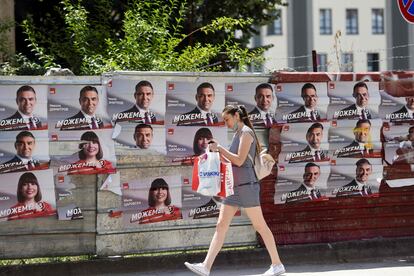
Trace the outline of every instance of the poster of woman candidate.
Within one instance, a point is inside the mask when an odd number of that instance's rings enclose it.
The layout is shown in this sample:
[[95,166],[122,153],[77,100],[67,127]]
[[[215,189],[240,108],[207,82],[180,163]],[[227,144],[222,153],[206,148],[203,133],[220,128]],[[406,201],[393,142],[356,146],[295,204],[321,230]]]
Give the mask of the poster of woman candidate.
[[108,104],[108,113],[113,124],[122,122],[135,124],[142,123],[153,125],[163,125],[165,116],[165,85],[166,81],[159,77],[142,77],[123,75],[115,75],[108,82],[106,87]]
[[358,120],[339,120],[331,121],[331,126],[329,130],[329,141],[330,149],[333,153],[333,159],[342,158],[378,158],[377,162],[381,163],[382,153],[381,154],[382,146],[380,135],[381,135],[382,119],[360,119]]
[[22,172],[6,174],[1,176],[2,181],[0,183],[0,221],[5,221],[23,219],[34,218],[55,215],[56,213],[55,191],[54,187],[52,170],[46,170],[27,172]]
[[27,130],[23,130],[19,131],[12,131],[4,132],[0,137],[0,174],[4,173],[48,169],[50,160],[49,153],[49,146],[48,131],[46,130],[33,131]]
[[320,82],[316,83],[280,83],[276,85],[276,92],[275,92],[277,99],[276,120],[282,123],[317,122],[326,120],[327,116],[327,110],[329,102],[327,95],[327,88],[325,82]]
[[48,129],[47,114],[47,85],[0,85],[0,131],[39,130],[44,130]]
[[159,175],[153,177],[134,179],[129,179],[121,184],[122,186],[122,198],[123,218],[123,222],[126,227],[135,227],[140,224],[145,224],[165,221],[182,219],[182,179],[180,175],[169,176]]
[[356,120],[361,119],[372,119],[379,118],[378,107],[380,103],[379,86],[379,82],[342,82],[328,82],[328,94],[330,101],[328,112],[328,119],[335,119],[339,120],[344,119],[352,119]]
[[106,96],[104,88],[101,86],[87,85],[49,85],[48,102],[48,115],[50,123],[51,134],[58,131],[79,130],[92,130],[108,128],[112,127],[106,111]]
[[327,196],[330,197],[340,198],[361,197],[375,197],[379,195],[379,187],[383,177],[383,166],[379,164],[375,165],[375,159],[365,158],[361,158],[359,159],[352,159],[354,164],[349,164],[349,162],[343,163],[339,160],[335,165],[331,165],[331,172],[328,181],[328,185]]
[[226,105],[241,105],[245,106],[249,116],[249,118],[255,128],[269,128],[276,123],[276,119],[275,114],[277,103],[276,97],[274,91],[274,85],[267,83],[225,83],[225,97]]
[[186,126],[223,126],[224,124],[221,114],[224,107],[225,99],[224,84],[220,82],[198,81],[196,82],[167,82],[166,93],[166,117],[167,125]]
[[326,193],[327,185],[327,181],[330,171],[330,165],[319,165],[313,161],[301,164],[293,165],[291,164],[278,166],[278,174],[275,185],[274,204],[287,204],[309,202],[315,202],[327,200]]
[[280,141],[275,141],[281,143],[281,152],[279,155],[279,163],[292,163],[315,162],[328,164],[331,159],[331,154],[329,151],[328,134],[330,123],[328,122],[316,122],[314,123],[300,123],[283,125],[280,134]]
[[55,169],[57,169],[57,173],[78,174],[102,174],[113,173],[115,172],[116,162],[114,146],[112,139],[112,129],[103,129],[101,130],[97,130],[69,131],[61,132],[52,137],[52,141],[50,144],[50,153],[52,161],[51,166]]
[[227,128],[221,127],[210,127],[190,126],[183,128],[175,126],[168,126],[166,130],[167,156],[174,162],[181,162],[184,164],[192,164],[193,158],[206,152],[208,148],[208,144],[212,139],[216,139],[223,146],[227,147],[228,143],[227,136]]

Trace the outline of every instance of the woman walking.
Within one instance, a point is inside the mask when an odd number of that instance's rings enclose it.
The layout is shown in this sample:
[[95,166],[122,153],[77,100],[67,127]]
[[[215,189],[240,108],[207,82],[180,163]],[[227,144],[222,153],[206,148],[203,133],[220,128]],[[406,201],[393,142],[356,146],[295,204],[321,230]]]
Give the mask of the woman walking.
[[222,114],[224,121],[228,128],[232,129],[235,133],[229,150],[225,149],[214,140],[210,147],[211,150],[219,152],[221,157],[227,159],[232,163],[234,180],[234,194],[226,198],[222,199],[222,203],[215,233],[212,240],[205,260],[201,263],[193,264],[185,262],[186,267],[198,275],[209,276],[212,265],[224,242],[225,236],[233,217],[239,208],[243,207],[255,230],[261,235],[271,259],[271,266],[263,275],[281,275],[286,271],[280,260],[273,235],[266,223],[264,219],[260,204],[260,187],[255,174],[252,161],[248,157],[249,153],[253,159],[260,151],[260,146],[245,108],[242,106],[234,106],[230,105],[225,107]]

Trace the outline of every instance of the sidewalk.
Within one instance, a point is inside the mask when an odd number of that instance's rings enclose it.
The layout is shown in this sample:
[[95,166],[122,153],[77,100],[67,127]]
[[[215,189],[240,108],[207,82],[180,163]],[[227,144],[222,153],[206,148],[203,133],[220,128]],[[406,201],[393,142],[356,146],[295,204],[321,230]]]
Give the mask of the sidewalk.
[[[393,274],[380,274],[399,271],[399,275],[414,275],[414,237],[409,238],[377,239],[321,244],[291,245],[279,247],[279,253],[289,273],[286,275],[297,275],[304,276],[320,274],[324,275],[370,275],[371,271],[375,275],[395,275]],[[205,252],[200,253],[186,253],[172,255],[126,258],[105,258],[82,262],[62,263],[2,267],[0,267],[0,275],[28,275],[32,276],[63,275],[115,275],[119,276],[140,275],[193,275],[184,268],[184,261],[199,262],[203,260]],[[252,275],[264,272],[270,264],[270,260],[265,249],[260,248],[249,250],[229,250],[221,252],[216,260],[212,275]],[[351,269],[355,268],[362,268],[362,274]],[[375,270],[376,266],[382,270]]]

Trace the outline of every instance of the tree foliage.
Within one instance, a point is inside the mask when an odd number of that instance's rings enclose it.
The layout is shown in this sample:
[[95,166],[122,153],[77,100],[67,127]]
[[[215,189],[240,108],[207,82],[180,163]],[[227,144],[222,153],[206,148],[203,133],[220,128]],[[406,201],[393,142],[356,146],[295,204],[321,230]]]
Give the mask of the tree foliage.
[[[26,36],[27,44],[37,61],[44,68],[57,67],[68,67],[76,74],[82,75],[97,74],[114,70],[193,71],[225,71],[234,68],[244,69],[247,64],[261,63],[263,59],[262,55],[263,49],[248,50],[235,36],[235,30],[247,29],[255,22],[251,18],[232,18],[223,16],[209,19],[205,24],[201,24],[189,32],[187,26],[189,10],[194,3],[177,0],[153,0],[149,1],[131,0],[125,5],[122,13],[115,12],[112,0],[91,1],[73,0],[62,0],[52,13],[45,15],[40,25],[32,16],[24,20],[21,25]],[[120,28],[114,27],[114,13],[122,23]],[[220,40],[210,42],[205,39],[210,36],[220,37]],[[95,1],[95,5],[90,4]]]

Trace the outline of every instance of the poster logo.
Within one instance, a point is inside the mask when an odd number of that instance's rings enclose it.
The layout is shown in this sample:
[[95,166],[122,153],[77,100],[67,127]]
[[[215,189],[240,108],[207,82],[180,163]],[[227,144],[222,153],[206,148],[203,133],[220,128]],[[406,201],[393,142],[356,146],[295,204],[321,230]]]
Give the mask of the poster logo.
[[401,14],[408,23],[414,24],[414,0],[397,0],[399,9]]

